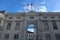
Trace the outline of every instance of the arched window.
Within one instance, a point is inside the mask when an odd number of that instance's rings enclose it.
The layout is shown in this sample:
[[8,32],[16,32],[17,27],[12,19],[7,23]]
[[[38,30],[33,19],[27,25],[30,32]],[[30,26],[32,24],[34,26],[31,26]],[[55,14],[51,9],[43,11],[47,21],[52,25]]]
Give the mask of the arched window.
[[29,24],[28,27],[27,31],[34,32],[35,26],[34,24]]
[[27,39],[29,40],[33,40],[37,37],[35,35],[36,33],[36,25],[34,24],[29,24],[27,28],[27,36],[28,34]]

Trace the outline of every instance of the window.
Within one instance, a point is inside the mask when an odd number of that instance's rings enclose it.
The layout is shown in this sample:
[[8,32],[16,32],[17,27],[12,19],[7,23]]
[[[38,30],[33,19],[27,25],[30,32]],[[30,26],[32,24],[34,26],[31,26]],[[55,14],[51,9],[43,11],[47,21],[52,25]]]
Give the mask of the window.
[[48,17],[44,15],[43,18],[47,18]]
[[30,19],[34,19],[34,17],[30,17]]
[[0,19],[0,23],[1,25],[1,21]]
[[33,24],[29,24],[27,30],[27,31],[34,32],[35,30],[35,25]]
[[54,30],[58,29],[57,26],[56,22],[52,22],[53,28]]
[[10,30],[11,28],[11,23],[8,23],[7,26],[7,28],[5,29]]
[[9,15],[4,15],[7,17]]
[[20,22],[16,22],[15,30],[19,30],[20,28]]
[[45,40],[50,40],[50,34],[45,34],[45,38],[46,36]]
[[28,31],[27,39],[30,40],[34,40],[34,36],[33,32]]
[[40,40],[42,40],[41,38]]
[[2,27],[1,25],[0,28],[0,32],[2,28]]
[[5,34],[4,38],[7,39],[9,39],[9,34]]
[[60,40],[60,34],[55,34],[56,40]]
[[14,39],[18,39],[17,40],[19,39],[19,35],[18,34],[14,34]]
[[45,30],[49,30],[49,27],[48,22],[44,22],[44,28]]
[[20,19],[22,17],[17,17],[17,19]]
[[56,17],[53,16],[50,18],[54,19]]
[[28,31],[27,38],[29,40],[35,40],[33,39],[37,37],[33,35],[36,34],[36,25],[32,23],[30,23],[27,28],[27,33]]
[[9,19],[12,19],[14,17],[9,17]]
[[57,17],[60,19],[60,16]]

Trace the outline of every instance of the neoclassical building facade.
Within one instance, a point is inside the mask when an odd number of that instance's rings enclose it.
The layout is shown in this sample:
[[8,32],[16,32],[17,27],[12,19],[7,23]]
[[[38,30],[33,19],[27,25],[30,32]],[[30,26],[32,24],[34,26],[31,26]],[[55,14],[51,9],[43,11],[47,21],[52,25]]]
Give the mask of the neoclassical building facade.
[[0,12],[0,40],[60,40],[60,12],[36,12],[32,11],[28,12],[20,12],[6,13],[5,11],[1,11],[3,12]]

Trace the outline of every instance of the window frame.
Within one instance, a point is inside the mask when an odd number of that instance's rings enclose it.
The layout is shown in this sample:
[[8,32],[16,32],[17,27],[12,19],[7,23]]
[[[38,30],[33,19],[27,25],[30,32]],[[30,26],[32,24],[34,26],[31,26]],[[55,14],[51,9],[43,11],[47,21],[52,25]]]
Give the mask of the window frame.
[[20,22],[16,22],[15,26],[15,30],[19,30],[20,28]]
[[52,21],[52,25],[54,30],[57,30],[58,28],[56,21]]
[[9,23],[8,21],[6,30],[10,30],[11,28],[12,23],[10,21]]
[[9,39],[9,34],[5,34],[4,37],[5,39]]
[[17,40],[19,39],[19,34],[14,34],[14,39],[18,39]]

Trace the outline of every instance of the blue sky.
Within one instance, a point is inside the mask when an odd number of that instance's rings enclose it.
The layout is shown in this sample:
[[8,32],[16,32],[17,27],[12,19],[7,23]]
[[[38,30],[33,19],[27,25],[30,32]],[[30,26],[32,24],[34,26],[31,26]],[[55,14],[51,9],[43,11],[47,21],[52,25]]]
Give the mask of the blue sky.
[[28,27],[27,31],[33,32],[36,31],[35,26],[34,24],[29,24]]
[[[41,12],[40,11],[47,12],[51,12],[55,11],[53,12],[60,11],[60,0],[0,0],[0,10],[7,10],[9,12],[18,12],[25,11],[23,12],[28,11],[29,10],[30,6],[31,5],[27,5],[28,3],[32,3],[33,5],[32,9],[35,11]],[[27,10],[27,9],[28,9],[28,10]]]

